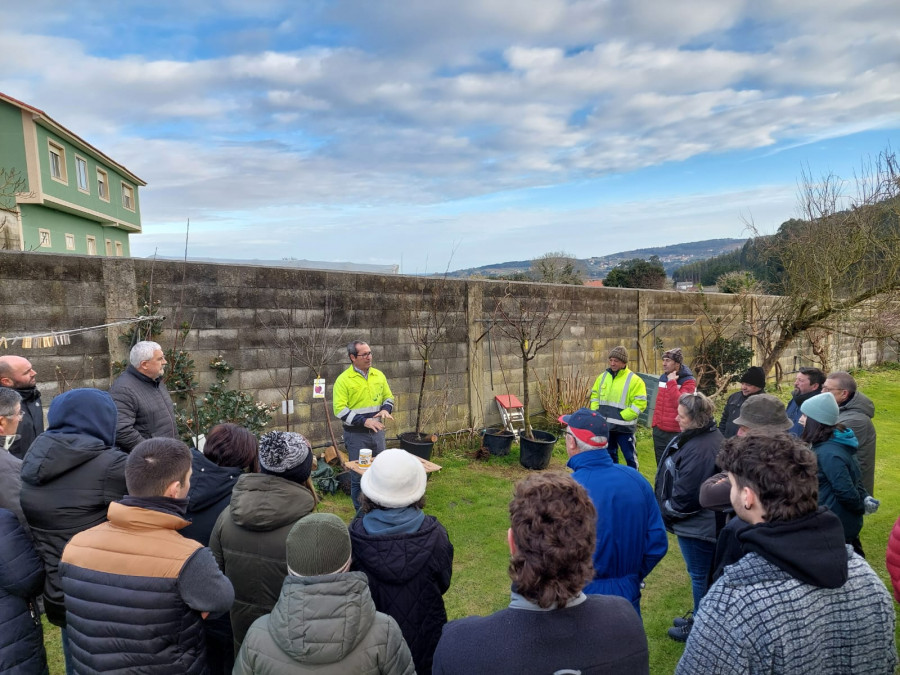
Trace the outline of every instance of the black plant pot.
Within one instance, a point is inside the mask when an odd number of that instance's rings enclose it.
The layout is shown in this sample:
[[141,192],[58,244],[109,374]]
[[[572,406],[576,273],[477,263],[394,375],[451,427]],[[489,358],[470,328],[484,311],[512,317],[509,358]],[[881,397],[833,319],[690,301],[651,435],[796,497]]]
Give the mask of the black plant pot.
[[505,456],[509,454],[513,440],[515,436],[512,432],[501,429],[493,428],[495,429],[486,429],[483,434],[483,445],[487,448],[491,455],[498,456]]
[[520,449],[520,463],[524,468],[534,470],[541,470],[546,469],[549,464],[553,448],[558,437],[548,432],[534,430],[533,433],[534,439],[532,440],[525,437],[524,433],[520,435],[519,439]]
[[417,434],[414,432],[399,433],[400,447],[408,452],[426,460],[430,460],[433,446],[436,440],[436,436],[427,434]]

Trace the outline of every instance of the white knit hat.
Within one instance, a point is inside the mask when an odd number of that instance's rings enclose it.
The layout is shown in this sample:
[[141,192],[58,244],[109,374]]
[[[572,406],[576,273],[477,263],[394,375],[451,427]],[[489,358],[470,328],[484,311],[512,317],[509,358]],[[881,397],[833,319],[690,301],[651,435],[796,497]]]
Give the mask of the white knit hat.
[[426,488],[426,471],[418,458],[402,449],[386,449],[374,458],[372,464],[361,477],[361,490],[368,499],[376,504],[385,508],[402,508],[415,503],[424,495]]

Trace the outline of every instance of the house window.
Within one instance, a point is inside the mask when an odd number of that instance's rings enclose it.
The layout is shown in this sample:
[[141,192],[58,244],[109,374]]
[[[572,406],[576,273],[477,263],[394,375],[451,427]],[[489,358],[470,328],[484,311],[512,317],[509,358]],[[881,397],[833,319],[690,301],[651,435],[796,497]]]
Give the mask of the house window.
[[122,185],[122,203],[124,208],[131,211],[135,211],[134,200],[134,189],[123,182]]
[[112,242],[110,239],[106,239],[105,243],[106,249],[106,255],[110,257],[112,257],[113,253],[113,249]]
[[50,172],[52,178],[61,182],[67,183],[67,177],[65,157],[65,151],[63,147],[53,141],[48,140],[49,146]]
[[97,169],[97,174],[98,194],[101,200],[109,202],[109,195],[108,184],[109,184],[107,172],[101,169]]
[[74,234],[65,233],[66,250],[75,250],[75,238]]
[[96,255],[97,253],[96,238],[93,236],[87,236],[87,251],[89,255]]
[[39,229],[39,247],[51,247],[51,234],[49,230],[43,229]]
[[86,160],[76,155],[76,168],[78,188],[81,192],[89,193],[87,170],[87,164]]
[[122,242],[115,242],[115,253],[117,257],[122,257],[123,255],[123,247]]

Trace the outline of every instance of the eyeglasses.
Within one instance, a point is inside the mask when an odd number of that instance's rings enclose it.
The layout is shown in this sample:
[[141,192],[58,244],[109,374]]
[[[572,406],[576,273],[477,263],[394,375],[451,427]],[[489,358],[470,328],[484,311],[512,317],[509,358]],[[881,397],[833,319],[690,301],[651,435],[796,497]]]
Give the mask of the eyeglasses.
[[16,413],[8,414],[4,415],[0,415],[0,417],[12,418],[16,418],[20,420],[24,417],[24,410],[20,410]]
[[357,359],[358,358],[364,358],[369,357],[373,354],[370,350],[369,352],[356,354]]

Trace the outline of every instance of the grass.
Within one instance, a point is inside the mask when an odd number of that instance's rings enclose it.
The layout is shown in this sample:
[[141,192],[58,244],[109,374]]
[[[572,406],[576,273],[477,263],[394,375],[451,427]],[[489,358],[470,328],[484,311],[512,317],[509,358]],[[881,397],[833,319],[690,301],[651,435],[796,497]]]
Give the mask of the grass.
[[[474,444],[465,437],[452,437],[439,441],[433,460],[444,468],[429,477],[426,512],[437,516],[447,529],[455,550],[453,581],[444,599],[450,619],[476,614],[486,615],[505,607],[509,602],[508,553],[506,534],[508,523],[508,505],[515,482],[531,473],[519,465],[516,445],[508,456],[477,460],[473,459]],[[887,538],[900,509],[900,439],[900,395],[900,378],[896,377],[896,367],[856,374],[860,389],[875,401],[878,444],[876,467],[876,495],[882,502],[877,514],[866,516],[861,538],[868,561],[890,589],[884,560]],[[670,535],[669,552],[648,578],[642,602],[642,612],[649,645],[651,673],[673,673],[684,646],[669,640],[665,635],[673,617],[683,614],[691,607],[690,583],[674,537]],[[652,482],[655,469],[655,459],[649,430],[638,429],[637,448],[641,472]],[[53,674],[63,674],[63,669],[58,629],[45,627],[45,640]],[[340,494],[324,498],[318,509],[336,513],[349,522],[353,512],[349,497]],[[549,470],[565,471],[566,456],[561,440],[554,450]]]

